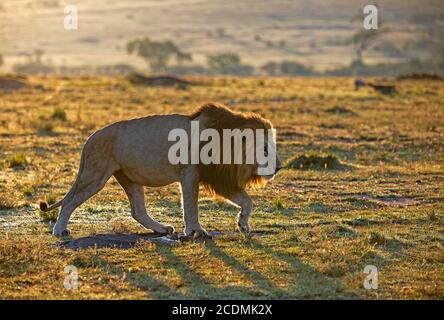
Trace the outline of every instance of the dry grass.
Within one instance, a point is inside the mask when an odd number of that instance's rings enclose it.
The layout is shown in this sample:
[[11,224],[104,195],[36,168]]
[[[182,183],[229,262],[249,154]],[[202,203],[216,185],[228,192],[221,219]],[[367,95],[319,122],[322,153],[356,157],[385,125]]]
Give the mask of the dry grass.
[[[43,85],[48,90],[26,89],[4,95],[0,101],[0,155],[8,160],[23,154],[27,162],[13,167],[5,160],[0,167],[0,298],[129,298],[353,298],[428,299],[444,298],[444,216],[443,212],[444,108],[444,85],[438,82],[401,82],[398,95],[387,97],[368,90],[354,92],[352,79],[271,79],[201,78],[189,79],[201,83],[186,90],[132,87],[123,78],[71,78],[30,78],[31,83]],[[208,100],[228,103],[237,110],[258,112],[273,121],[277,129],[279,153],[285,161],[305,154],[321,156],[332,155],[341,162],[352,166],[353,170],[284,170],[264,189],[251,191],[256,205],[251,224],[260,235],[245,239],[234,233],[236,210],[229,205],[202,197],[200,202],[202,224],[209,230],[228,232],[207,245],[189,243],[173,248],[144,244],[128,250],[107,249],[71,251],[57,247],[59,241],[50,235],[51,222],[43,222],[37,207],[39,201],[48,197],[56,201],[66,192],[76,176],[82,143],[93,131],[110,122],[156,113],[185,112]],[[127,200],[119,185],[112,178],[103,191],[83,205],[73,214],[70,226],[73,237],[110,232],[145,232],[130,216]],[[177,185],[146,190],[148,210],[160,221],[172,224],[179,230],[183,229]],[[79,268],[79,290],[66,290],[63,286],[64,268],[72,263]],[[363,289],[364,267],[371,264],[379,268],[379,287],[376,291]],[[52,121],[51,134],[42,134],[35,121],[41,119]],[[64,111],[64,116],[54,116],[56,108]]]

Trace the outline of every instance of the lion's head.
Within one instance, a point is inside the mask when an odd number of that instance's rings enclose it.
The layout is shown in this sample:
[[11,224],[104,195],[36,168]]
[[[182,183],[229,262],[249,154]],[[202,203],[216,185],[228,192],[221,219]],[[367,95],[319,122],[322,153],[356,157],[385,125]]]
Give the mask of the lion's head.
[[[188,116],[193,120],[199,120],[202,128],[210,128],[216,130],[222,138],[224,129],[240,129],[243,133],[245,129],[252,129],[255,133],[257,129],[262,129],[265,134],[264,149],[264,155],[271,154],[275,155],[275,160],[272,164],[266,163],[259,164],[255,156],[253,164],[246,164],[246,154],[245,150],[248,148],[254,148],[257,142],[256,134],[254,137],[254,146],[247,145],[246,141],[242,139],[242,164],[223,164],[222,158],[224,154],[224,150],[222,145],[220,155],[221,159],[220,164],[199,164],[199,168],[200,180],[208,191],[212,194],[217,194],[228,198],[248,186],[261,186],[265,184],[267,180],[272,179],[276,173],[280,170],[281,164],[276,152],[276,147],[274,143],[269,143],[266,133],[274,131],[271,122],[254,113],[243,113],[235,112],[223,105],[210,103],[202,106]],[[260,169],[268,166],[272,170],[266,174],[262,174]],[[231,159],[235,156],[230,147]]]

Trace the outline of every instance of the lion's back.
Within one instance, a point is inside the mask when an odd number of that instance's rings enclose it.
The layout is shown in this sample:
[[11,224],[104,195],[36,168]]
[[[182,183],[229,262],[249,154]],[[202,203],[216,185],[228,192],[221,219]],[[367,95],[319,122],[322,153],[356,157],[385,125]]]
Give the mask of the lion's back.
[[172,165],[168,158],[168,153],[171,146],[177,142],[173,141],[168,141],[168,137],[171,130],[178,129],[183,129],[189,132],[191,120],[187,116],[175,114],[169,115],[158,115],[118,122],[108,127],[103,129],[113,136],[115,141],[114,144],[113,156],[122,169],[133,181],[146,185],[161,185],[170,183],[177,180],[179,173],[179,169],[177,165]]

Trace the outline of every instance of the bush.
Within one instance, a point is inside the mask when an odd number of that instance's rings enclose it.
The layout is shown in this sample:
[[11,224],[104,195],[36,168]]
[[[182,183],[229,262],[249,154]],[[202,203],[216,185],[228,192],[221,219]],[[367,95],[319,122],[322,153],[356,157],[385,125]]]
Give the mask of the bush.
[[296,157],[289,160],[287,166],[292,169],[311,170],[343,170],[347,168],[347,166],[341,163],[335,156],[331,155],[325,156],[325,157],[313,155],[305,156],[307,155],[301,155],[303,156]]
[[312,69],[303,65],[299,63],[289,61],[285,61],[281,63],[280,68],[281,74],[286,75],[311,75],[315,74]]
[[51,119],[55,120],[66,121],[67,119],[66,113],[63,108],[58,107],[56,108],[55,108],[51,116]]
[[45,222],[50,222],[54,223],[57,221],[58,215],[58,211],[56,210],[50,210],[52,211],[42,212],[44,211],[39,211],[39,215],[42,221]]
[[318,73],[309,67],[299,63],[290,61],[284,61],[279,63],[272,61],[265,64],[261,67],[261,70],[268,75],[273,76],[277,75],[288,76],[300,76],[317,75]]
[[279,197],[275,198],[272,202],[272,205],[274,208],[279,210],[284,209],[284,205],[282,199]]
[[27,161],[25,155],[21,153],[16,153],[8,157],[7,162],[9,167],[11,168],[24,167],[27,163]]
[[48,134],[53,133],[54,129],[55,126],[53,121],[49,120],[43,120],[39,123],[38,128],[38,132],[41,134]]
[[4,190],[0,190],[0,210],[4,210],[11,209],[15,207],[15,204],[13,200],[7,197],[5,192]]
[[380,245],[385,244],[389,241],[388,240],[386,236],[382,234],[377,232],[372,231],[367,235],[367,239],[370,244],[375,244]]

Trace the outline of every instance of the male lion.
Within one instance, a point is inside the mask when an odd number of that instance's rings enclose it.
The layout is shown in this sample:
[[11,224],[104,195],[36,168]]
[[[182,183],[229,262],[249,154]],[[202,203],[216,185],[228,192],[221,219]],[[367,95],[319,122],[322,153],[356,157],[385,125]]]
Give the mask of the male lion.
[[[272,174],[261,176],[257,174],[259,166],[256,161],[252,164],[172,164],[168,157],[169,149],[175,143],[167,138],[171,130],[181,128],[190,133],[191,121],[199,121],[200,130],[211,128],[222,134],[222,129],[256,129],[271,130],[272,126],[270,122],[255,114],[243,114],[234,112],[222,105],[206,104],[189,115],[172,114],[168,115],[156,115],[115,123],[96,132],[86,140],[81,156],[80,166],[76,180],[62,200],[48,207],[46,203],[40,203],[40,210],[47,211],[62,206],[53,230],[55,236],[69,235],[67,225],[72,212],[80,205],[103,188],[108,179],[113,175],[124,189],[129,199],[132,217],[145,227],[158,233],[167,234],[174,232],[173,227],[161,224],[148,215],[145,207],[143,186],[156,187],[163,186],[180,181],[185,229],[185,236],[208,237],[208,233],[201,226],[198,219],[198,195],[200,182],[210,193],[222,196],[241,209],[238,218],[239,231],[247,233],[250,231],[248,221],[252,208],[252,200],[244,189],[250,185],[262,185],[274,176],[281,167],[277,155]],[[266,148],[271,147],[266,143]]]

